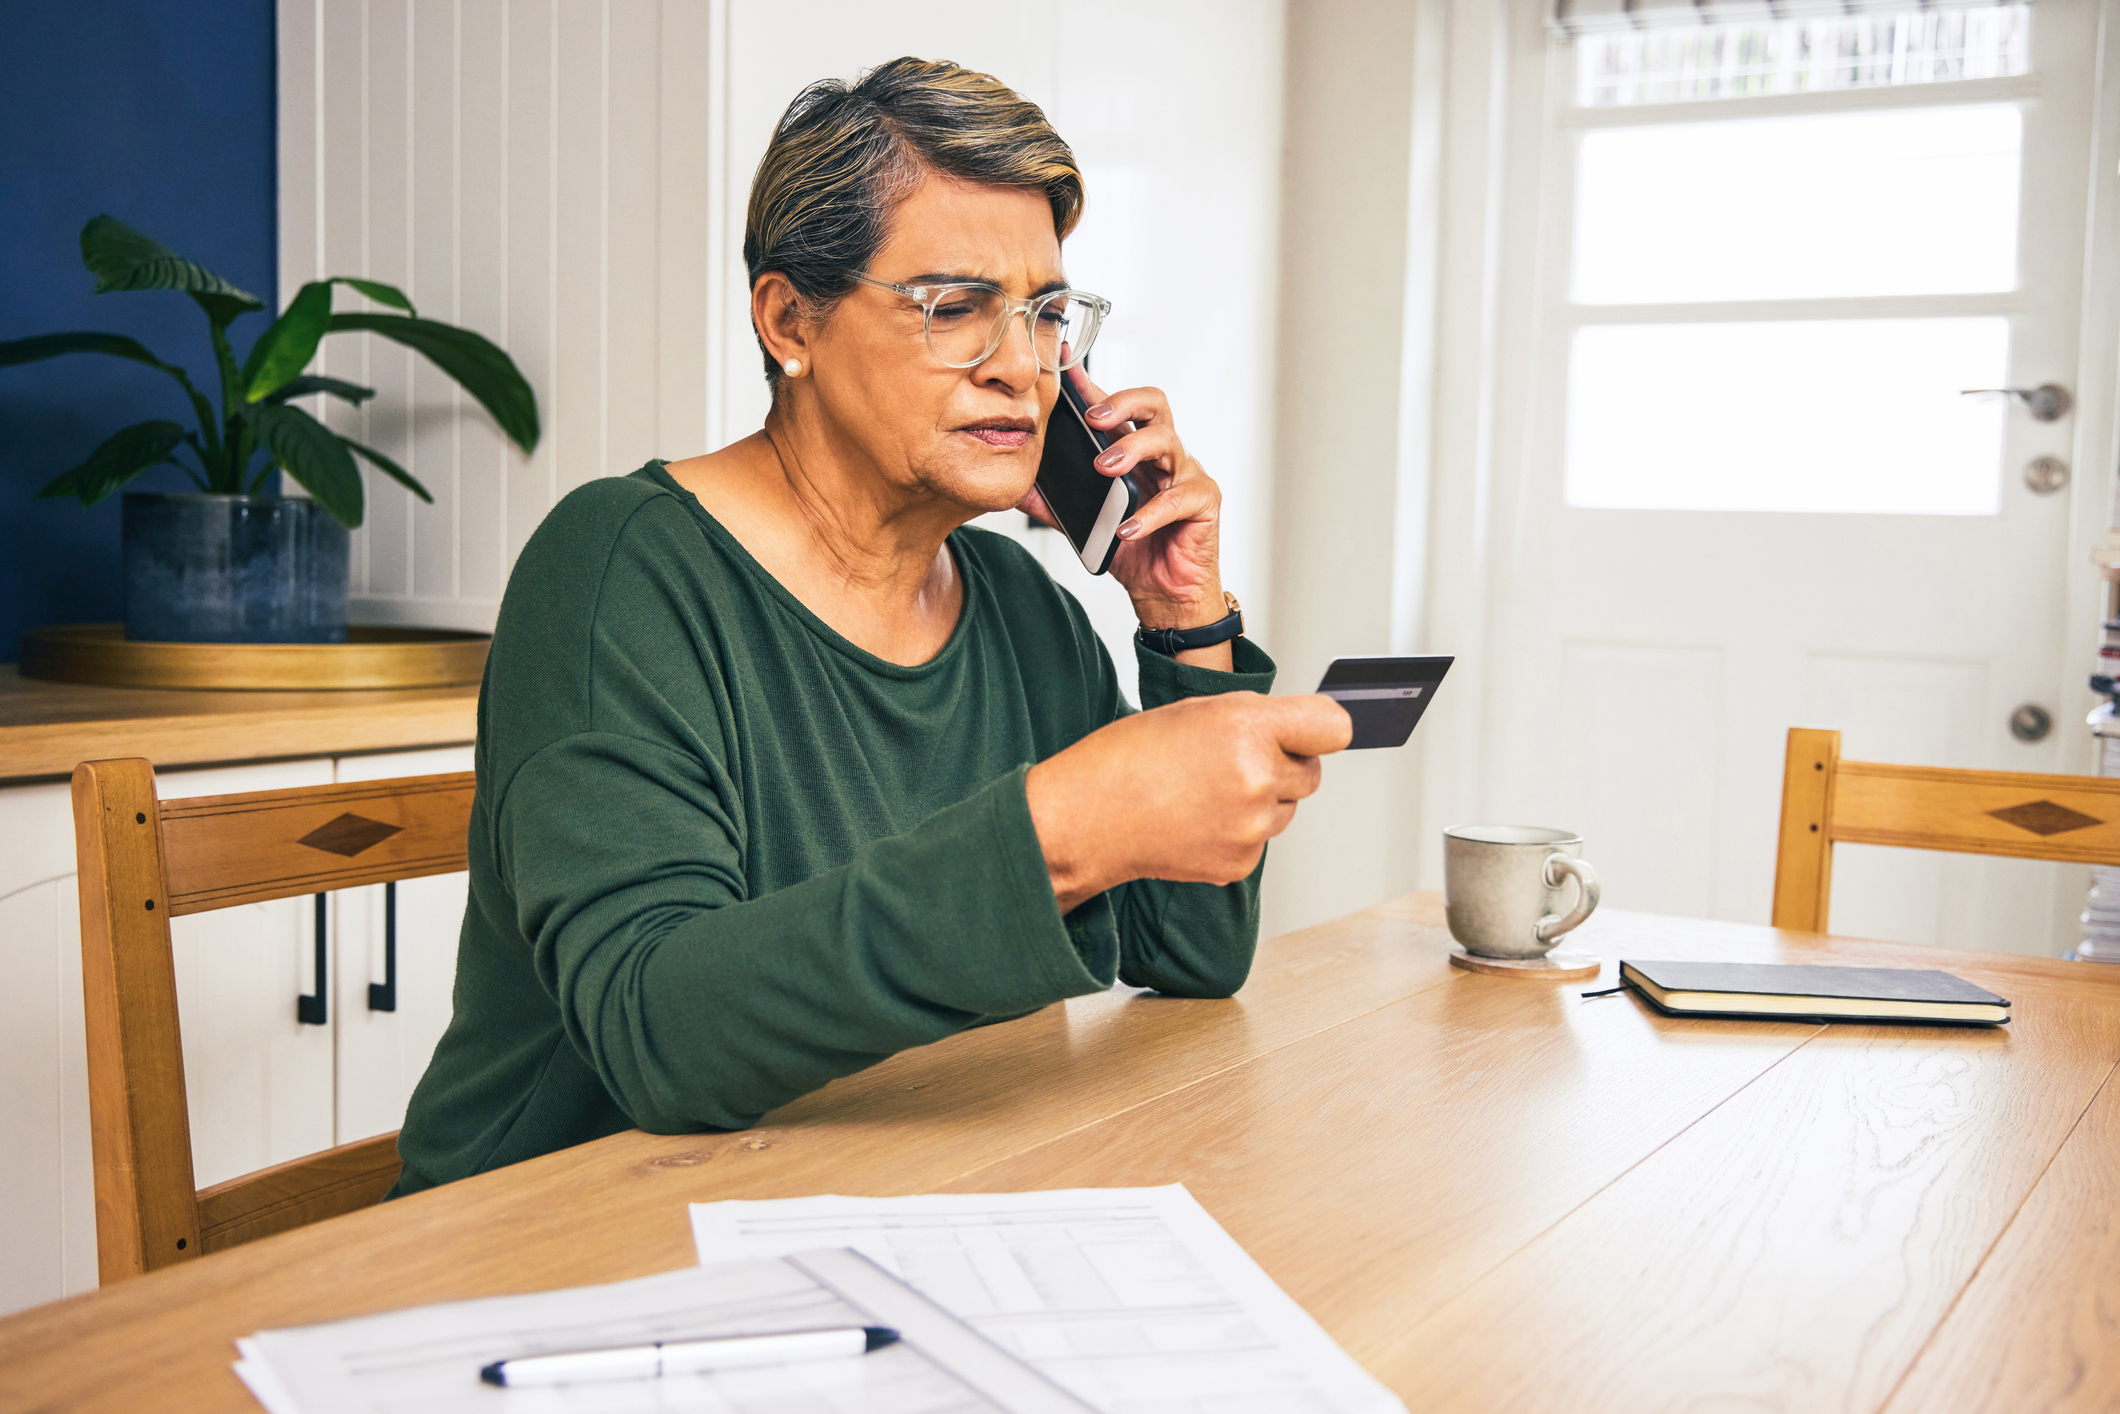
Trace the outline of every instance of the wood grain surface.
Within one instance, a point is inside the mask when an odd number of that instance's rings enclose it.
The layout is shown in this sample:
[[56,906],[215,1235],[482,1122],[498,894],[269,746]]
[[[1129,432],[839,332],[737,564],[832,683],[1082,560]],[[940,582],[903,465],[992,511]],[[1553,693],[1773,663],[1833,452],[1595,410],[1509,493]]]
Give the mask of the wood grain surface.
[[66,777],[80,761],[127,756],[147,757],[157,768],[394,750],[472,741],[475,731],[477,686],[383,691],[309,692],[188,691],[105,687],[24,680],[13,665],[0,665],[0,783]]
[[464,870],[475,776],[467,772],[173,800],[160,805],[171,917],[257,902]]
[[1840,732],[1833,730],[1791,728],[1787,737],[1772,912],[1774,926],[1822,933],[1828,929],[1833,852],[1827,828],[1828,812],[1839,755]]
[[2120,1013],[2108,1003],[2073,1002],[2058,994],[2018,997],[2013,1035],[1925,1028],[1837,1027],[1823,1031],[1462,1293],[1445,1314],[1404,1338],[1372,1366],[1416,1407],[1437,1411],[1530,1407],[1544,1391],[1571,1388],[1571,1410],[1643,1411],[1693,1406],[1702,1390],[1737,1408],[1870,1411],[1883,1404],[2120,1056]]
[[2087,777],[1916,767],[1840,760],[1834,775],[1828,830],[1833,841],[2112,865],[2120,863],[2120,781]]
[[197,1191],[196,1197],[203,1248],[210,1254],[331,1217],[360,1210],[381,1201],[402,1171],[396,1148],[396,1130],[263,1169]]
[[1772,917],[1775,927],[1821,932],[1829,930],[1833,849],[1840,842],[2032,859],[2120,865],[2120,779],[1940,768],[1842,760],[1837,730],[1791,728],[1787,738]]
[[[2006,1033],[1660,1018],[1626,995],[1581,1000],[1585,986],[1471,975],[1449,969],[1437,898],[1419,895],[1265,943],[1250,984],[1231,1002],[1178,1001],[1116,990],[909,1052],[784,1108],[750,1133],[659,1137],[629,1132],[0,1321],[0,1408],[253,1410],[228,1368],[236,1335],[408,1304],[641,1275],[691,1261],[686,1201],[833,1192],[894,1193],[1184,1181],[1278,1281],[1414,1408],[1878,1408],[1894,1393],[1906,1408],[2001,1408],[1946,1369],[1920,1383],[1947,1321],[1965,1321],[1974,1359],[2037,1369],[2111,1322],[2110,1266],[2045,1250],[2086,1240],[2084,1209],[2120,1207],[2109,1081],[2120,1054],[2120,977],[2091,967],[1602,912],[1569,941],[1597,955],[1944,966],[2012,998],[2019,1018]],[[2080,1408],[2120,1399],[2120,1371],[2079,1360]],[[2007,1324],[1978,1317],[1981,1300],[2014,1314]]]
[[2120,1176],[2120,1074],[2110,1078],[1926,1347],[1887,1408],[1896,1414],[1959,1409],[2005,1414],[2021,1411],[2110,1411],[2120,1406],[2120,1201],[2116,1201],[2116,1176]]
[[193,1186],[192,1153],[159,811],[151,767],[136,759],[81,763],[71,784],[79,876],[84,1017],[99,1277],[106,1284],[200,1256],[203,1250]]

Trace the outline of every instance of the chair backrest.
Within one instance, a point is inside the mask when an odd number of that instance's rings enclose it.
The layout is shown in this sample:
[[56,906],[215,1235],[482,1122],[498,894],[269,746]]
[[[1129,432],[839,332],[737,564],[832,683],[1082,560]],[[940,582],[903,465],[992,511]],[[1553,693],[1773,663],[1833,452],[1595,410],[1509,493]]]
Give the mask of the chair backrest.
[[1788,734],[1772,918],[1773,927],[1813,932],[1828,932],[1833,845],[1846,842],[2120,866],[2120,779],[1908,766],[1841,760],[1838,731],[1794,728]]
[[374,1203],[396,1181],[395,1134],[343,1146],[200,1190],[195,1189],[169,919],[241,904],[463,870],[474,776],[469,772],[161,802],[148,760],[124,759],[81,763],[71,778],[80,888],[85,1014],[99,1272],[104,1284]]

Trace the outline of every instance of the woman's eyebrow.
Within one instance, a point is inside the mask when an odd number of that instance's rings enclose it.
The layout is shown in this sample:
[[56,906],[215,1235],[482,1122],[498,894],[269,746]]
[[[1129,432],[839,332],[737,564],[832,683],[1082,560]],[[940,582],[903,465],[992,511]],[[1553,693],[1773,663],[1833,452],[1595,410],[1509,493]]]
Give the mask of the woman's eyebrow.
[[[975,284],[1001,289],[1001,283],[989,277],[962,272],[930,271],[908,277],[898,283],[910,285]],[[1046,281],[1033,291],[1030,297],[1035,298],[1069,287],[1067,281],[1058,278]]]

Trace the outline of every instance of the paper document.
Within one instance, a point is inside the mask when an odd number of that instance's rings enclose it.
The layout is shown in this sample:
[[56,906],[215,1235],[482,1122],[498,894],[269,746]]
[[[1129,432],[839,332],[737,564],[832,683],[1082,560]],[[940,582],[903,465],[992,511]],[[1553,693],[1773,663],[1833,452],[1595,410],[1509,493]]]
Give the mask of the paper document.
[[1179,1184],[1159,1188],[1066,1190],[1035,1193],[872,1198],[832,1197],[692,1204],[693,1231],[702,1262],[773,1255],[823,1245],[852,1247],[1107,1414],[1404,1414],[1404,1405],[1342,1351]]
[[[442,1304],[309,1327],[262,1332],[239,1344],[238,1374],[271,1414],[428,1414],[481,1408],[511,1414],[935,1414],[1086,1414],[1083,1403],[856,1253],[841,1248],[706,1265],[614,1284]],[[692,1375],[509,1389],[480,1382],[479,1369],[494,1360],[729,1335],[851,1326],[886,1325],[900,1331],[901,1341],[871,1354]]]

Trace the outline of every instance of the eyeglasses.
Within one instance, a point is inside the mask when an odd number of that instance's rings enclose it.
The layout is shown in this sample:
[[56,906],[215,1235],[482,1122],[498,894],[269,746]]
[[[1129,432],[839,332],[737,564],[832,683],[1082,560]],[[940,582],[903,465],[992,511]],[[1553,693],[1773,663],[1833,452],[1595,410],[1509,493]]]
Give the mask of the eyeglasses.
[[983,282],[915,286],[881,281],[856,273],[855,281],[903,295],[923,307],[925,340],[932,354],[947,367],[968,369],[988,360],[1001,345],[1011,319],[1022,314],[1028,338],[1041,368],[1061,373],[1083,362],[1112,303],[1102,298],[1079,290],[1062,289],[1024,300],[1011,299],[999,288]]

